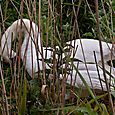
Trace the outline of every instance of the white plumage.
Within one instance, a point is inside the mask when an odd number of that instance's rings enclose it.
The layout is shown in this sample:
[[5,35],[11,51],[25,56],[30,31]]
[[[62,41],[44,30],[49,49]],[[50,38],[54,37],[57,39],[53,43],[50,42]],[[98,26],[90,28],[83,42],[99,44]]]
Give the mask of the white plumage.
[[[11,42],[15,39],[17,39],[17,37],[20,32],[24,33],[24,39],[20,50],[21,52],[21,58],[23,62],[24,64],[25,62],[25,67],[30,76],[32,76],[32,73],[34,73],[38,72],[38,61],[39,63],[40,70],[43,70],[42,59],[46,58],[49,59],[52,57],[52,53],[54,53],[50,50],[47,50],[47,56],[45,56],[46,52],[45,47],[43,47],[43,54],[41,48],[41,44],[40,33],[38,32],[38,28],[36,24],[34,22],[30,22],[30,20],[26,19],[21,19],[23,20],[18,19],[20,20],[15,21],[5,32],[2,37],[1,42],[1,48],[2,56],[8,61],[10,61],[10,58],[16,56],[16,52],[14,52],[11,48]],[[70,58],[74,58],[79,60],[82,62],[74,61],[73,62],[76,67],[86,81],[88,85],[92,88],[97,89],[102,89],[106,90],[105,80],[103,75],[103,71],[99,66],[103,65],[102,64],[100,52],[99,42],[98,40],[88,39],[76,39],[78,40],[73,40],[66,43],[71,45],[73,47],[70,52],[66,52],[66,53],[68,56],[70,53]],[[104,59],[105,69],[110,72],[111,69],[112,80],[110,82],[110,74],[109,76],[106,72],[107,79],[110,84],[113,85],[112,83],[113,83],[115,76],[114,68],[109,66],[107,63],[108,60],[115,59],[115,51],[113,46],[113,51],[112,48],[112,44],[104,42],[102,42],[102,46],[103,54]],[[75,85],[79,87],[80,86],[81,86],[85,87],[79,75],[77,74],[75,69],[73,68],[74,69],[68,72],[70,72],[68,76],[67,74],[67,83],[71,84],[70,83],[72,80],[72,84],[73,84],[75,80]],[[97,64],[99,65],[96,65],[94,56],[94,52],[95,52]],[[71,46],[67,46],[63,48],[65,49],[70,47]],[[45,64],[47,69],[50,67],[46,64]],[[71,67],[69,64],[68,68],[71,69]],[[63,54],[63,59],[66,55],[64,54]],[[98,74],[97,67],[98,66],[99,73]],[[100,83],[100,78],[101,78],[101,82]],[[92,81],[93,87],[91,84]],[[38,53],[38,57],[37,59],[37,55]],[[91,82],[90,80],[89,78],[91,78]],[[64,65],[61,66],[64,67]],[[102,88],[101,86],[102,84]]]
[[[77,68],[79,72],[82,76],[90,88],[98,89],[102,90],[102,88],[105,92],[107,90],[105,80],[103,75],[103,71],[102,68],[98,66],[97,68],[96,64],[87,64],[85,66],[85,64],[81,62],[74,62],[74,63]],[[81,79],[79,75],[75,69],[71,70],[73,71],[68,71],[70,72],[67,76],[67,83],[73,85],[75,85],[77,87],[81,87],[85,88],[86,87]],[[110,67],[106,65],[106,67],[105,67],[107,72],[106,74],[107,82],[112,85],[110,87],[112,90],[114,85],[115,87],[114,83],[115,77],[114,71],[115,73],[115,68],[111,67]],[[86,70],[86,66],[87,65],[87,68]],[[97,70],[98,67],[98,72]],[[111,69],[111,73],[110,71]]]
[[[25,67],[31,77],[32,75],[32,70],[33,72],[33,73],[37,73],[38,71],[38,63],[39,65],[39,69],[42,70],[43,70],[43,63],[46,67],[44,68],[49,69],[49,66],[41,59],[45,59],[46,51],[47,53],[46,59],[50,59],[52,57],[52,53],[54,53],[50,50],[46,50],[45,46],[44,48],[43,46],[43,54],[41,51],[39,54],[39,52],[36,48],[34,44],[31,39],[29,39],[28,46],[27,45],[27,41],[26,38],[23,42],[21,49],[21,57],[24,63],[25,62],[26,63]],[[38,56],[37,58],[37,53],[35,52],[38,52]],[[24,57],[25,52],[26,54]],[[27,46],[27,51],[26,49]],[[49,49],[51,49],[50,47]]]
[[35,40],[35,44],[38,38],[39,49],[41,47],[39,35],[38,28],[36,24],[32,22],[32,25],[30,21],[31,20],[26,19],[22,19],[22,22],[21,19],[20,19],[16,21],[5,31],[5,32],[2,37],[1,41],[2,55],[5,59],[9,61],[9,58],[13,57],[17,54],[11,49],[11,42],[16,39],[17,39],[17,38],[20,32],[22,34],[23,32],[24,36],[24,39],[29,39],[29,38],[33,39],[34,42]]
[[[71,58],[74,58],[79,60],[82,62],[74,61],[73,62],[73,63],[76,67],[82,76],[85,80],[89,87],[96,89],[102,89],[103,86],[103,90],[107,90],[103,73],[102,66],[101,56],[100,51],[99,42],[98,40],[88,39],[78,39],[76,40],[72,40],[74,41],[67,42],[67,44],[71,44],[72,48],[73,46],[71,53],[69,52]],[[107,60],[108,61],[112,59],[115,59],[115,56],[114,47],[112,51],[112,44],[104,42],[102,42],[103,54],[104,60],[105,70],[109,72],[106,72],[107,81],[112,85],[114,85],[115,73],[115,68],[111,67],[107,64]],[[67,77],[67,83],[71,83],[78,87],[81,86],[85,87],[85,86],[82,81],[76,70],[70,66],[67,68],[71,69],[70,68],[72,69]],[[96,64],[94,54],[94,50],[96,56],[97,66]],[[71,47],[69,46],[68,46],[64,48],[66,49],[67,47]],[[109,77],[112,75],[114,77]],[[91,83],[92,81],[92,85]],[[68,56],[68,53],[67,54]],[[63,66],[64,68],[64,65]],[[109,73],[111,74],[108,74]]]
[[[96,58],[97,62],[101,61],[101,57],[100,50],[99,42],[98,40],[90,39],[76,39],[78,40],[74,40],[67,42],[67,44],[71,44],[74,48],[72,51],[71,56],[72,58],[75,50],[76,50],[74,58],[76,58],[84,62],[86,61],[87,62],[94,62],[95,64],[94,52],[95,50]],[[112,58],[112,59],[115,58],[115,53],[113,48],[113,53],[112,50],[112,44],[104,42],[102,42],[102,47],[104,59],[106,61],[110,60]],[[84,56],[83,54],[84,52]],[[111,55],[112,57],[110,57]],[[85,61],[84,59],[85,57]]]
[[[7,61],[10,61],[10,58],[12,58],[16,56],[16,52],[14,52],[11,48],[11,42],[16,39],[19,39],[17,38],[19,33],[24,34],[24,38],[21,48],[21,58],[25,64],[25,67],[30,76],[32,76],[32,73],[34,73],[38,72],[38,63],[39,61],[39,66],[41,71],[43,68],[42,60],[41,59],[45,57],[46,50],[45,49],[47,48],[43,48],[43,53],[42,55],[41,48],[41,44],[40,33],[38,31],[38,27],[34,22],[30,22],[30,20],[26,19],[20,19],[16,21],[15,21],[5,32],[2,37],[1,41],[2,55]],[[51,56],[52,52],[48,50],[47,49],[47,54],[48,54],[46,58],[51,58]],[[48,68],[48,65],[46,65],[46,68]],[[38,59],[37,56],[37,52],[38,54]]]

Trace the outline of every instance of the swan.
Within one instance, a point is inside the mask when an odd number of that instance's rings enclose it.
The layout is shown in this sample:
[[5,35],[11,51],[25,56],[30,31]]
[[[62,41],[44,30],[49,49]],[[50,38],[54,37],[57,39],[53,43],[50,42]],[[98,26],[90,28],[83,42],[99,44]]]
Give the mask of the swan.
[[[72,47],[71,55],[70,58],[74,58],[73,57],[84,62],[86,61],[87,62],[91,62],[95,63],[95,59],[94,54],[95,51],[96,61],[99,62],[101,61],[101,55],[100,51],[99,40],[89,39],[75,39],[77,40],[73,40],[66,43],[67,45],[64,49],[71,47]],[[101,44],[102,42],[102,48],[103,52],[104,62],[106,62],[112,59],[115,59],[115,49],[111,43],[107,43],[102,41]],[[69,53],[70,55],[70,52]],[[63,56],[64,58],[64,55]]]
[[[77,40],[73,40],[66,43],[67,45],[64,49],[70,48],[70,52],[65,52],[63,55],[63,57],[69,56],[70,58],[75,59],[72,61],[75,66],[79,72],[85,80],[89,87],[94,89],[98,89],[102,90],[107,91],[107,90],[103,73],[102,66],[101,55],[100,53],[99,40],[89,39],[75,39]],[[113,45],[110,43],[102,42],[103,54],[104,62],[106,73],[107,80],[110,85],[114,87],[115,73],[115,68],[108,65],[107,61],[114,59],[115,59],[115,51]],[[75,68],[72,68],[71,63],[70,61],[68,67],[66,67],[67,70],[68,68],[68,73],[66,76],[68,85],[69,84],[74,85],[77,87],[81,87],[81,85],[84,89],[86,87],[83,83],[83,82],[80,77]],[[64,65],[63,63],[62,67],[65,68],[65,63]],[[95,51],[95,55],[94,57],[94,53]],[[61,77],[62,79],[62,74]],[[111,74],[108,74],[109,73]]]
[[34,40],[38,39],[38,43],[40,46],[38,47],[41,47],[40,40],[40,33],[38,32],[38,28],[36,24],[32,22],[32,24],[31,26],[30,20],[26,19],[20,19],[18,20],[17,20],[7,29],[3,35],[1,41],[1,45],[2,55],[7,61],[11,61],[9,59],[15,56],[16,56],[16,52],[14,52],[11,48],[11,44],[12,46],[11,42],[15,40],[15,38],[16,40],[19,33],[24,33],[24,38],[29,39],[31,37],[33,40],[36,39]]
[[[46,51],[48,55],[47,54],[46,58],[51,58],[52,52],[53,51],[48,50],[44,50],[46,49],[44,46],[43,50],[43,54],[42,55],[41,44],[40,32],[38,30],[38,26],[33,22],[28,19],[20,19],[18,20],[17,20],[6,30],[1,39],[1,54],[3,58],[9,62],[10,62],[10,58],[14,58],[17,55],[15,51],[13,50],[12,49],[12,41],[14,41],[16,39],[20,40],[17,38],[20,33],[23,34],[24,34],[24,39],[21,46],[21,49],[19,49],[21,53],[21,58],[23,62],[24,64],[25,62],[25,67],[30,76],[34,75],[32,74],[38,72],[38,62],[39,64],[40,70],[43,70],[43,66],[42,59],[45,57]],[[46,65],[47,67],[45,68],[49,68],[48,65]],[[37,54],[38,52],[38,56],[37,58]]]
[[[20,51],[21,51],[21,58],[23,62],[24,64],[25,62],[25,67],[30,76],[32,77],[34,72],[35,73],[38,72],[38,61],[39,63],[40,70],[43,70],[43,64],[41,60],[46,58],[49,59],[52,57],[52,50],[46,50],[45,46],[44,48],[43,46],[43,52],[42,54],[41,45],[41,41],[40,34],[38,31],[38,26],[33,22],[32,22],[28,19],[22,19],[17,20],[6,30],[1,39],[1,50],[0,50],[3,57],[4,58],[9,62],[10,62],[10,58],[12,58],[16,56],[18,54],[13,50],[12,49],[12,44],[11,42],[16,39],[18,35],[21,31],[24,35],[24,39],[22,43]],[[100,66],[102,65],[100,51],[99,42],[98,40],[88,39],[76,39],[78,40],[73,40],[66,43],[67,44],[71,44],[64,47],[64,49],[68,48],[71,46],[73,47],[71,51],[66,53],[62,56],[63,58],[67,56],[65,55],[70,55],[70,58],[74,58],[80,60],[80,62],[78,61],[73,61],[74,65],[78,68],[78,70],[84,78],[90,87],[91,87],[91,83],[89,79],[89,75],[90,75],[92,82],[94,88],[98,89],[102,88],[100,82],[99,76],[98,74],[100,74],[102,80],[102,84],[104,88],[104,90],[106,90],[106,86],[105,86],[103,74],[103,70],[99,67],[99,73],[97,71],[97,66],[95,62],[94,52],[95,52],[97,64]],[[107,61],[115,58],[115,51],[113,45],[109,43],[103,42],[102,41],[103,55],[104,59],[105,69],[108,70],[112,69],[111,73],[114,78],[114,68],[107,65]],[[74,69],[72,69],[67,76],[67,83],[70,83],[71,79],[71,77],[73,82],[75,78],[77,78],[75,84],[79,86],[84,84],[83,83],[82,80],[81,80],[79,75],[76,74],[76,70]],[[110,75],[107,74],[107,79],[110,79]],[[49,67],[46,63],[46,68],[50,68]],[[46,56],[45,57],[46,51],[48,55]],[[71,69],[71,66],[68,67]],[[50,47],[47,49],[51,49]],[[38,52],[38,56],[37,58],[37,54]],[[64,63],[62,66],[64,67]],[[88,73],[87,71],[88,68]]]
[[[105,91],[107,91],[107,89],[105,81],[103,74],[103,72],[102,67],[95,64],[90,64],[92,63],[86,64],[82,62],[73,62],[73,63],[76,67],[77,68],[78,72],[76,70],[76,69],[72,68],[71,64],[69,65],[67,69],[68,69],[68,71],[66,75],[66,83],[71,84],[73,86],[79,87],[86,88],[86,87],[83,82],[79,74],[78,73],[79,72],[82,76],[86,82],[88,86],[92,89],[97,89]],[[108,84],[109,83],[111,91],[112,90],[113,90],[115,86],[115,68],[111,67],[107,65],[105,67],[106,76]],[[62,80],[62,76],[61,74],[61,78]],[[87,64],[87,69],[86,67]]]

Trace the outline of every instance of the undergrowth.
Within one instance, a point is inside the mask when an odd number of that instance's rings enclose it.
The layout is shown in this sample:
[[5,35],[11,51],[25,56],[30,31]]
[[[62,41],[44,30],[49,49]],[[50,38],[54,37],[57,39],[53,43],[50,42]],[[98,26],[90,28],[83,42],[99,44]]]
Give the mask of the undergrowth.
[[[86,89],[74,87],[71,85],[65,83],[64,80],[60,79],[60,73],[66,74],[67,71],[60,68],[62,63],[63,63],[61,57],[66,40],[67,41],[80,38],[98,39],[97,23],[96,16],[96,12],[95,7],[98,2],[99,21],[99,25],[101,37],[103,41],[114,43],[115,41],[115,1],[107,0],[102,0],[100,1],[96,0],[92,2],[91,0],[77,0],[79,1],[74,0],[68,1],[70,0],[62,0],[58,1],[54,0],[39,0],[39,2],[34,0],[2,0],[0,3],[0,14],[1,12],[0,21],[1,19],[0,26],[1,26],[0,37],[1,37],[7,28],[16,20],[20,18],[26,18],[30,19],[36,23],[39,27],[41,32],[41,36],[43,44],[43,46],[50,46],[55,49],[54,54],[60,57],[58,61],[54,58],[49,62],[53,65],[51,69],[45,70],[45,76],[42,71],[39,71],[38,75],[36,74],[33,79],[29,76],[24,67],[22,62],[16,62],[16,65],[12,63],[8,63],[3,60],[2,57],[0,62],[1,66],[1,75],[3,79],[1,77],[0,84],[0,114],[9,115],[9,114],[30,115],[35,115],[39,114],[44,115],[67,115],[99,115],[97,114],[104,115],[113,114],[113,108],[111,108],[110,103],[107,92],[98,91],[92,92],[95,91],[90,88],[82,77],[81,78],[86,87]],[[60,46],[58,50],[56,50],[56,46]],[[46,83],[44,83],[43,77],[44,75]],[[65,61],[70,62],[70,58]],[[114,97],[114,91],[112,94]]]

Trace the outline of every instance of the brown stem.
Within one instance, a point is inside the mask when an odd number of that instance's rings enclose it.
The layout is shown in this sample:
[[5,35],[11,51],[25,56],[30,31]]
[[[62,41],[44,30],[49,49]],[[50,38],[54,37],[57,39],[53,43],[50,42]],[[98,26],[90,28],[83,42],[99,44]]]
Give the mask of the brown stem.
[[101,39],[102,41],[101,37],[100,28],[99,24],[100,25],[99,19],[98,6],[98,0],[95,0],[95,4],[96,16],[96,20],[97,32],[97,36],[99,40],[100,51],[101,59],[102,64],[103,74],[105,81],[106,85],[109,98],[111,109],[112,110],[112,114],[114,115],[113,105],[112,98],[110,92],[109,84],[108,84],[106,75],[104,62],[103,53],[103,49]]

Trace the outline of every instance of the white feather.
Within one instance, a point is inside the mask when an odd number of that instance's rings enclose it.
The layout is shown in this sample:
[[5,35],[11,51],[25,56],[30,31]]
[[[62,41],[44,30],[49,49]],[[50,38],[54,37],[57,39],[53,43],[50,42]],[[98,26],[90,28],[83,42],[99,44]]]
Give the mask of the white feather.
[[[103,73],[102,66],[101,56],[99,42],[98,40],[88,39],[76,39],[78,40],[74,40],[67,42],[67,44],[71,44],[72,47],[71,53],[66,53],[66,55],[70,55],[70,58],[74,58],[82,61],[83,62],[73,61],[73,63],[76,67],[82,76],[83,77],[90,88],[99,89],[101,89],[101,91],[103,86],[103,90],[106,90],[107,90]],[[105,68],[110,74],[105,73],[107,74],[106,75],[107,79],[112,86],[115,79],[115,68],[109,66],[107,63],[108,60],[115,59],[115,50],[112,50],[112,44],[104,42],[102,42],[102,46],[104,62]],[[69,66],[70,72],[68,76],[67,74],[67,83],[69,83],[69,85],[72,81],[72,85],[73,85],[75,81],[75,86],[79,87],[81,86],[85,87],[85,84],[84,86],[83,82],[75,69],[76,68],[71,68],[71,66]],[[96,56],[97,66],[96,64],[94,54],[94,50]],[[64,49],[68,48],[66,47],[70,48],[70,46],[66,46]],[[100,84],[100,82],[99,75],[102,80]],[[112,78],[110,77],[110,75],[111,74],[114,77]],[[65,57],[65,54],[62,56]],[[101,88],[101,84],[102,82],[102,86]],[[63,67],[65,66],[64,64]],[[97,69],[98,67],[98,71]],[[90,79],[91,77],[91,81]],[[111,78],[111,82],[110,80]],[[92,85],[91,83],[92,81]]]
[[[16,21],[5,31],[5,32],[2,37],[1,42],[1,48],[2,56],[8,61],[10,61],[10,59],[8,58],[16,56],[16,52],[14,52],[11,48],[11,41],[14,41],[12,40],[17,39],[17,35],[21,32],[25,33],[24,34],[24,40],[21,47],[21,58],[23,62],[25,65],[26,69],[30,76],[32,76],[32,73],[34,73],[38,72],[38,61],[39,63],[40,70],[43,70],[43,63],[41,60],[45,58],[46,51],[45,49],[47,48],[43,47],[43,54],[41,50],[41,46],[40,33],[39,34],[38,29],[37,25],[34,22],[30,23],[30,20],[26,19],[22,19],[22,25],[20,19]],[[89,75],[90,76],[93,86],[93,88],[97,89],[101,89],[101,86],[98,73],[97,71],[97,67],[95,63],[94,52],[95,51],[97,63],[98,63],[100,67],[102,65],[101,60],[100,49],[98,40],[88,39],[76,39],[78,40],[74,40],[67,42],[67,44],[71,44],[74,48],[73,47],[72,52],[69,52],[71,58],[76,58],[77,59],[82,61],[83,62],[79,62],[73,61],[74,65],[78,68],[78,70],[84,78],[89,86],[92,88],[91,83],[89,79]],[[111,60],[111,55],[114,60],[115,56],[115,50],[112,50],[112,44],[104,42],[102,42],[103,58],[104,56],[105,69],[109,71],[110,69],[106,62],[109,60]],[[67,83],[70,83],[72,79],[72,85],[75,78],[76,78],[75,83],[76,86],[81,86],[83,85],[85,87],[79,75],[77,74],[76,76],[76,71],[74,68],[70,73],[67,78]],[[103,81],[102,82],[103,89],[106,90],[106,86],[104,82],[103,70],[99,67],[98,66],[100,76]],[[52,57],[52,53],[53,53],[51,50],[47,50],[47,54],[46,58],[49,59]],[[115,77],[114,70],[113,66],[111,74]],[[106,73],[108,81],[109,81],[110,77],[111,76]],[[50,68],[49,67],[46,63],[46,68]],[[63,49],[65,49],[70,46],[68,46]],[[65,57],[65,54],[63,54],[63,57]],[[89,64],[89,62],[91,63],[93,64]],[[70,65],[69,68],[71,69]],[[74,53],[74,51],[75,52],[75,56]],[[65,65],[61,66],[64,67],[64,66]],[[37,56],[38,53],[38,58]]]
[[[74,50],[72,50],[71,56],[72,58],[75,50],[76,50],[74,58],[76,58],[84,62],[86,61],[87,62],[94,62],[95,64],[94,52],[95,50],[96,58],[97,62],[101,61],[100,48],[99,44],[99,40],[89,39],[76,39],[78,40],[74,40],[67,42],[67,44],[71,44],[74,48]],[[111,53],[112,49],[111,51],[112,47],[112,44],[104,42],[102,42],[102,47],[104,59],[106,61],[111,59],[110,54],[112,54],[113,58],[115,58],[115,52],[113,52],[113,54]],[[84,59],[85,57],[85,61]]]
[[[5,32],[2,37],[1,42],[2,55],[4,59],[5,58],[9,63],[10,59],[11,58],[12,58],[16,56],[16,52],[15,52],[11,49],[11,45],[13,40],[18,39],[17,37],[20,32],[22,32],[24,35],[24,40],[22,44],[21,49],[18,50],[21,50],[21,58],[23,62],[25,65],[25,67],[30,76],[32,76],[32,73],[34,73],[38,72],[38,61],[39,63],[40,70],[43,70],[43,66],[41,65],[43,65],[41,59],[45,57],[45,55],[46,51],[44,47],[43,50],[43,55],[41,49],[41,44],[40,33],[38,31],[38,27],[34,22],[30,22],[30,20],[26,19],[20,19],[16,21],[5,31]],[[48,59],[52,57],[51,56],[52,52],[48,50],[47,51],[47,55],[48,53],[47,57]],[[47,64],[46,68],[50,67]],[[37,52],[38,54],[38,59],[37,56]],[[11,54],[13,55],[10,55]]]
[[[74,62],[74,64],[79,72],[82,76],[86,82],[89,87],[94,89],[98,89],[102,90],[102,88],[105,92],[107,90],[105,81],[103,73],[102,67],[95,64],[85,64],[81,62]],[[67,83],[73,85],[75,85],[77,87],[81,87],[85,88],[86,87],[81,79],[81,78],[75,69],[73,67],[73,70],[70,70],[68,75],[67,76]],[[114,83],[115,77],[115,68],[111,67],[107,65],[105,66],[106,74],[107,81],[110,85],[111,83],[111,88],[112,90],[114,85],[115,87]],[[69,65],[69,70],[70,68],[72,69]]]

